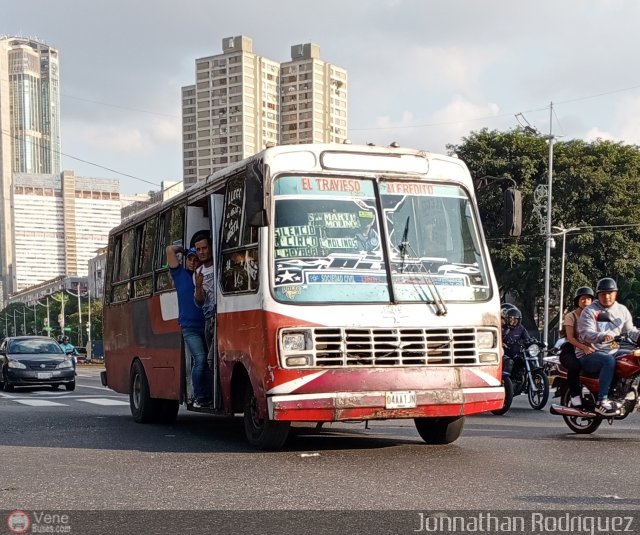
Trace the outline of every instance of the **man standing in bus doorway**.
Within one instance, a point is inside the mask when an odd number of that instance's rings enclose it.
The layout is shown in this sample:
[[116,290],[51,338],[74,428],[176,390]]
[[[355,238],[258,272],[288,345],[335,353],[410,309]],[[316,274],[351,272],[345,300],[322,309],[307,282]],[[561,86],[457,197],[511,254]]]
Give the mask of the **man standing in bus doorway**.
[[[199,261],[195,248],[185,249],[179,245],[169,245],[166,249],[167,260],[177,293],[179,313],[178,321],[181,329],[184,342],[191,356],[191,375],[194,397],[193,406],[197,408],[211,405],[211,385],[210,374],[207,359],[208,352],[205,334],[205,319],[201,308],[197,306],[194,300],[194,290],[193,273],[199,265]],[[179,252],[185,255],[185,267],[183,267],[177,255]]]
[[215,370],[216,364],[214,360],[216,358],[215,347],[216,298],[216,291],[214,281],[214,274],[213,257],[211,236],[208,231],[199,231],[192,237],[191,242],[196,251],[201,264],[196,270],[193,277],[195,289],[194,297],[196,305],[201,306],[205,321],[205,335],[209,350],[208,360],[211,362]]

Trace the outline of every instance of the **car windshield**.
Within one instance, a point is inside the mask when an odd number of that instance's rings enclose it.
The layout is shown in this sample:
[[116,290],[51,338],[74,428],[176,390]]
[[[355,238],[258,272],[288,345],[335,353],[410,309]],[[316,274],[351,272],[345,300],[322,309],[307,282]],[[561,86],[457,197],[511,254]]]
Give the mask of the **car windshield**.
[[467,302],[487,299],[490,295],[490,285],[471,199],[463,188],[454,184],[381,180],[377,184],[372,180],[347,177],[281,176],[275,182],[274,291],[278,300],[301,303],[308,302],[388,303],[392,298],[397,302]]
[[55,341],[44,339],[24,339],[20,340],[12,340],[8,346],[8,353],[13,354],[62,354],[63,352],[59,345]]

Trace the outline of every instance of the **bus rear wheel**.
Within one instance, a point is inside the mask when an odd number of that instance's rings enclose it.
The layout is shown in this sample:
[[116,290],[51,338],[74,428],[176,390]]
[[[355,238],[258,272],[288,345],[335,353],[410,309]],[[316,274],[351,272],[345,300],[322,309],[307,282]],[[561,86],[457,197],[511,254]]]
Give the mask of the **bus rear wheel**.
[[260,417],[257,398],[250,383],[248,382],[245,389],[244,396],[244,426],[246,438],[251,445],[262,450],[278,450],[283,446],[288,436],[290,426],[290,422],[276,421],[263,418]]
[[160,423],[169,424],[175,422],[179,407],[179,402],[175,400],[151,398],[149,386],[144,367],[140,361],[136,360],[132,367],[129,399],[130,401],[130,410],[135,421],[139,423]]
[[453,442],[459,438],[462,432],[465,418],[462,416],[458,417],[424,418],[415,418],[414,420],[417,431],[426,444],[448,444]]

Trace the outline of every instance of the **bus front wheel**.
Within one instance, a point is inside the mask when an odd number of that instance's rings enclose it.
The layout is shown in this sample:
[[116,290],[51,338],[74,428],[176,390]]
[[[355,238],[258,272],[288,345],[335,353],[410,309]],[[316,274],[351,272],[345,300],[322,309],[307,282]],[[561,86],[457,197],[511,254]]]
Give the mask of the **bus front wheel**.
[[415,418],[415,426],[421,438],[428,444],[448,444],[453,442],[460,437],[464,424],[464,416],[459,417],[423,418]]
[[247,382],[244,395],[244,426],[246,438],[251,445],[262,450],[276,450],[282,448],[288,436],[290,426],[290,422],[276,421],[261,417],[259,412],[258,401],[251,384]]

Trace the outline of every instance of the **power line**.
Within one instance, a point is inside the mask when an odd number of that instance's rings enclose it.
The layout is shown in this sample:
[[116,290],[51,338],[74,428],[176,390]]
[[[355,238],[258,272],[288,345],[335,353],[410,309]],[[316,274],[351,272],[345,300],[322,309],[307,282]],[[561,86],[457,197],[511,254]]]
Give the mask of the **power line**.
[[[608,225],[586,226],[576,227],[576,230],[570,233],[574,235],[578,235],[584,233],[578,231],[615,232],[620,232],[632,230],[640,228],[640,223],[636,224],[628,224]],[[486,242],[507,241],[517,241],[521,239],[529,239],[545,237],[540,234],[529,234],[527,235],[522,235],[518,237],[503,237],[487,238]]]
[[[136,180],[155,186],[161,186],[161,184],[144,179],[127,173],[125,173],[109,167],[77,157],[67,154],[50,147],[45,147],[33,138],[32,143],[40,148],[44,149],[65,157],[112,172],[118,175]],[[2,129],[2,134],[22,142],[22,137],[15,135]]]
[[176,115],[153,111],[130,107],[88,99],[60,93],[62,94],[60,96],[71,99],[100,105],[124,110],[131,111],[153,115],[168,117],[178,119],[182,118]]
[[[501,114],[444,122],[430,123],[411,125],[404,125],[381,127],[357,128],[350,128],[349,131],[369,131],[382,130],[405,129],[444,126],[480,121],[517,115],[515,112]],[[554,104],[566,104],[591,99],[618,93],[640,89],[640,85],[635,85],[630,87],[607,91],[595,94],[559,101],[554,101]],[[532,113],[547,110],[550,106],[548,106],[521,111],[520,113]]]

